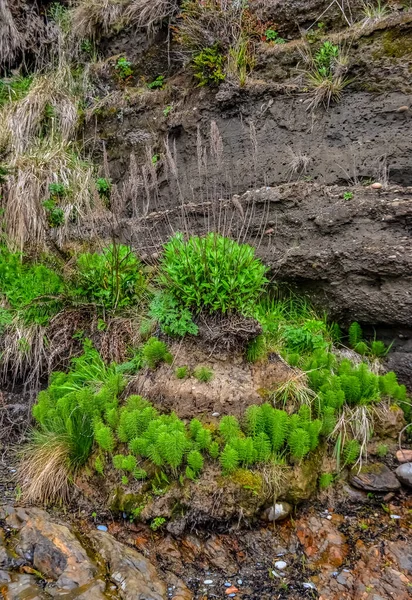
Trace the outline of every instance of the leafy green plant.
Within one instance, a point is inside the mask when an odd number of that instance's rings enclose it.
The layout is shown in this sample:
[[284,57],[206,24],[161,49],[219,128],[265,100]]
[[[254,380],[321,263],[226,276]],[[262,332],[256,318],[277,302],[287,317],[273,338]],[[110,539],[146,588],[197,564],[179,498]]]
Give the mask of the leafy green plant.
[[124,57],[119,57],[116,63],[115,68],[116,72],[120,78],[120,79],[125,80],[129,78],[133,73],[132,64],[127,58],[123,56]]
[[172,295],[166,292],[155,295],[151,303],[149,311],[150,316],[158,321],[161,327],[162,331],[168,335],[177,336],[184,336],[187,334],[198,335],[198,327],[193,321],[191,312],[186,308],[182,308],[177,299]]
[[345,444],[343,448],[343,452],[344,464],[349,466],[355,464],[358,459],[360,455],[360,451],[361,449],[359,441],[355,439],[351,439],[353,440],[348,440]]
[[80,255],[77,261],[77,270],[75,278],[76,285],[75,296],[93,303],[107,310],[114,310],[127,307],[137,302],[141,297],[146,288],[144,275],[141,263],[129,247],[122,245],[112,244],[101,253],[85,253]]
[[48,223],[51,228],[55,228],[60,226],[64,224],[65,219],[64,212],[62,208],[56,205],[56,200],[50,198],[43,202],[42,205],[46,212],[47,218]]
[[112,183],[111,183],[110,179],[104,178],[101,177],[96,180],[96,189],[100,197],[107,203],[110,199],[110,195],[112,187]]
[[170,113],[173,109],[173,106],[171,105],[167,105],[163,110],[163,115],[166,117],[168,117]]
[[225,80],[226,76],[224,72],[224,67],[225,59],[217,43],[213,46],[209,47],[203,49],[194,56],[193,63],[194,76],[199,82],[199,87],[209,85],[211,86],[218,85]]
[[281,37],[277,31],[269,28],[265,32],[265,38],[267,42],[273,42],[276,44],[282,44],[286,43],[286,40]]
[[142,355],[144,363],[151,369],[155,369],[161,362],[166,362],[169,364],[172,362],[173,358],[168,349],[166,344],[160,340],[154,337],[152,337],[145,343],[142,349]]
[[283,335],[287,348],[297,353],[312,352],[318,349],[326,349],[331,345],[325,338],[327,331],[325,322],[311,319],[306,321],[303,325],[299,327],[291,325],[288,325],[283,328]]
[[175,371],[175,374],[178,379],[184,379],[188,377],[189,373],[189,368],[186,366],[180,366],[182,367],[178,367]]
[[343,195],[343,199],[347,201],[353,199],[354,195],[353,192],[346,191]]
[[154,531],[156,531],[162,527],[166,521],[167,520],[163,517],[155,517],[152,521],[150,525],[150,528]]
[[211,312],[220,311],[224,313],[235,311],[246,313],[252,311],[267,282],[265,277],[266,267],[256,258],[254,249],[246,244],[241,245],[234,241],[211,232],[206,237],[192,237],[185,241],[182,234],[176,234],[165,246],[160,265],[160,282],[179,303],[182,307],[198,311],[205,309]]
[[157,76],[152,82],[148,83],[147,86],[150,89],[161,89],[164,87],[165,83],[165,77],[162,75]]
[[246,351],[246,358],[248,362],[254,363],[265,358],[267,356],[266,341],[264,335],[259,335],[253,340],[248,344]]
[[206,383],[210,382],[213,377],[213,370],[205,366],[199,366],[194,369],[193,374],[196,379],[201,382]]
[[378,358],[386,356],[388,352],[389,348],[387,348],[385,344],[381,341],[376,340],[372,341],[370,347],[370,351],[371,355]]

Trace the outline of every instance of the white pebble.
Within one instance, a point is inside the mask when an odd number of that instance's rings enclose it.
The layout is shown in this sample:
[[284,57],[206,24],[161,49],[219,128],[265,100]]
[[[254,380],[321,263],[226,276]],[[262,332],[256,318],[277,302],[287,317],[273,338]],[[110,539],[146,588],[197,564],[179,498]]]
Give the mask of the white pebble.
[[213,584],[213,580],[211,580],[207,579],[209,580],[204,580],[204,584],[207,585],[211,585]]
[[402,518],[398,515],[391,514],[390,517],[392,519],[394,519],[397,520]]
[[287,567],[287,563],[283,561],[278,561],[276,562],[275,563],[275,567],[278,569],[282,570],[286,568]]
[[316,585],[311,582],[306,582],[302,584],[305,589],[309,589],[316,590]]
[[213,414],[212,412],[212,417],[219,417],[220,415],[220,413],[218,412],[214,412]]
[[282,578],[282,576],[278,573],[276,571],[272,570],[272,575],[277,578]]

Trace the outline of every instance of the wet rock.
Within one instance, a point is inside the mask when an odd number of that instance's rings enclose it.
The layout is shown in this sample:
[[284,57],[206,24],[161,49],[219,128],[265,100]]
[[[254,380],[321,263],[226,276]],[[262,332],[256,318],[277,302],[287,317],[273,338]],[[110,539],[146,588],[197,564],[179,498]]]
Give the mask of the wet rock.
[[89,558],[86,552],[74,535],[66,526],[52,522],[47,512],[34,508],[26,511],[27,518],[18,535],[15,550],[17,554],[23,558],[46,577],[54,581],[53,590],[68,591],[80,588],[94,582],[98,571],[97,567]]
[[365,465],[358,471],[355,470],[351,472],[349,479],[351,485],[361,490],[378,493],[396,491],[400,489],[400,484],[394,473],[385,465],[381,463],[374,463],[376,464]]
[[10,579],[10,580],[6,585],[1,587],[0,592],[3,598],[10,600],[45,600],[51,597],[45,593],[37,586],[35,577],[33,575],[25,574],[13,574]]
[[204,553],[214,567],[221,569],[227,576],[237,572],[237,565],[235,561],[233,561],[225,547],[224,540],[213,534],[206,542],[204,548]]
[[399,433],[405,425],[405,421],[404,414],[401,408],[394,406],[389,410],[385,412],[385,419],[379,420],[376,424],[375,431],[376,435],[382,438],[387,437],[396,439]]
[[119,595],[124,600],[133,600],[140,598],[147,600],[164,600],[167,596],[167,591],[165,583],[160,580],[158,572],[148,559],[135,550],[124,545],[119,542],[109,534],[104,532],[96,531],[91,534],[90,538],[95,547],[96,552],[103,558],[107,565],[110,579],[117,586]]
[[401,483],[406,486],[408,487],[412,487],[412,462],[408,462],[408,463],[403,464],[396,469],[396,475]]
[[266,521],[272,522],[279,521],[286,519],[290,514],[292,510],[292,506],[286,502],[279,502],[268,508],[262,513],[262,519]]
[[412,362],[411,353],[409,352],[394,351],[389,354],[386,361],[386,367],[390,370],[395,371],[398,377],[399,382],[405,384],[410,392],[412,392]]
[[396,452],[396,457],[399,463],[405,463],[412,462],[412,450],[406,449],[401,449]]

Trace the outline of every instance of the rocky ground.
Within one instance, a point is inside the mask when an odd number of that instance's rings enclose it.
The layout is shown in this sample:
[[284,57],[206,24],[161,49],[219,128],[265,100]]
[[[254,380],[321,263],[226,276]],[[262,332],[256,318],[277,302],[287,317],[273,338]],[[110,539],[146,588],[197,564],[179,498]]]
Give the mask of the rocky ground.
[[[317,598],[325,600],[351,599],[380,600],[410,598],[412,586],[412,500],[410,493],[412,482],[412,463],[404,462],[394,471],[379,463],[353,474],[347,483],[322,493],[318,502],[305,506],[290,514],[291,507],[278,505],[264,512],[261,521],[251,530],[234,525],[231,529],[189,530],[177,537],[161,529],[155,532],[143,524],[99,516],[80,509],[68,514],[60,510],[47,512],[38,508],[4,505],[0,509],[0,592],[6,600],[39,600],[62,597],[67,599],[96,600],[108,598],[160,600],[170,598],[181,600],[234,597],[247,599],[270,598],[288,599]],[[410,451],[401,456],[398,452],[398,461],[410,460]],[[273,521],[280,513],[283,519]]]

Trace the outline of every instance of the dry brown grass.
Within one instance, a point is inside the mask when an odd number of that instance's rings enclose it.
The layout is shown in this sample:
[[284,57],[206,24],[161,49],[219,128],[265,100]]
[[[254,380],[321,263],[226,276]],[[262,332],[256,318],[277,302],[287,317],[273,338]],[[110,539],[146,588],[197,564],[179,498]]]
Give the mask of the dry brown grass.
[[36,432],[34,440],[26,449],[23,454],[18,471],[18,475],[24,500],[29,503],[38,504],[44,504],[69,501],[69,470],[68,465],[69,445],[63,437],[50,434],[44,434]]
[[149,35],[153,34],[158,24],[176,12],[178,5],[177,0],[78,0],[72,12],[72,23],[73,31],[79,38],[96,38],[109,33],[114,29],[119,30],[125,27],[134,26],[147,29]]
[[0,0],[0,63],[7,65],[11,63],[15,57],[18,50],[20,50],[24,43],[24,41],[16,26],[14,19],[9,7],[9,0]]
[[4,383],[14,382],[21,380],[25,380],[25,389],[32,390],[36,392],[39,388],[40,379],[44,372],[47,365],[45,333],[44,327],[34,324],[27,326],[17,320],[9,326],[1,339],[0,352],[0,381]]
[[63,207],[65,218],[64,225],[58,228],[57,241],[61,245],[67,237],[71,219],[80,220],[90,217],[95,207],[103,210],[99,203],[99,198],[93,193],[94,179],[93,166],[78,157],[70,143],[55,139],[46,139],[37,142],[23,154],[13,157],[8,166],[12,173],[7,179],[4,189],[4,215],[6,231],[11,243],[21,251],[26,243],[39,247],[44,245],[48,228],[46,217],[42,204],[49,196],[48,186],[52,183],[62,183],[70,189],[70,195],[64,199]]

